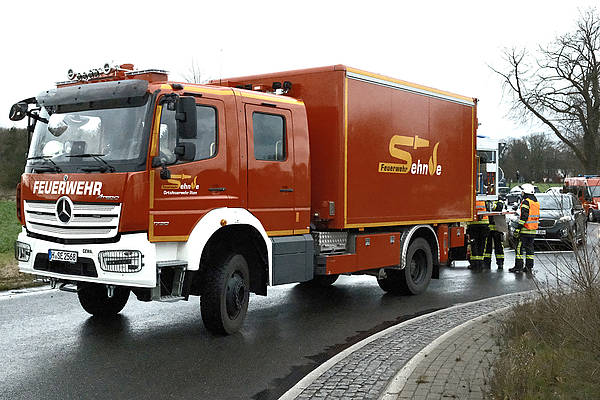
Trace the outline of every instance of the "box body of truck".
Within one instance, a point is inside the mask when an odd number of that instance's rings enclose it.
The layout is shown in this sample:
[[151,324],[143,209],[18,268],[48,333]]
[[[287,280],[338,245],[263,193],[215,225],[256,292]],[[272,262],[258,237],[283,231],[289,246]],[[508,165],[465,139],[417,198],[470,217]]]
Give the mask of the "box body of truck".
[[343,66],[337,65],[330,67],[219,80],[218,84],[236,87],[271,87],[272,83],[289,81],[293,84],[287,95],[303,100],[306,108],[310,141],[311,183],[311,215],[316,216],[320,226],[327,229],[344,229],[467,221],[473,218],[475,132],[477,123],[474,99],[416,85]]

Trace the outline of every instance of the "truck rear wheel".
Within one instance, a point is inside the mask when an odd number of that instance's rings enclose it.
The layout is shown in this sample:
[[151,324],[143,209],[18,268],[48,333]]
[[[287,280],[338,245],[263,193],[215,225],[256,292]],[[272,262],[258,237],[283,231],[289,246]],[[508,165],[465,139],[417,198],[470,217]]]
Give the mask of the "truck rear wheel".
[[433,268],[433,259],[431,249],[428,242],[422,238],[416,238],[409,246],[406,258],[406,265],[404,269],[400,271],[400,285],[402,293],[413,295],[419,294],[425,291],[429,284],[431,279]]
[[315,275],[311,280],[304,282],[302,282],[303,285],[315,287],[327,287],[332,285],[332,284],[336,282],[339,276],[338,274],[334,274],[332,275]]
[[202,319],[206,328],[213,333],[224,334],[231,334],[237,332],[241,327],[246,316],[249,299],[249,291],[250,285],[248,264],[241,254],[230,254],[213,268],[206,272],[205,285],[200,299]]
[[78,289],[77,294],[81,305],[85,311],[92,315],[102,317],[107,317],[116,315],[123,309],[127,302],[130,294],[130,289],[123,287],[115,287],[114,289],[113,296],[109,298],[106,286],[102,284],[93,284],[88,283],[84,284],[78,284]]
[[400,275],[404,272],[401,270],[397,270],[388,269],[386,272],[386,277],[381,279],[378,277],[377,282],[381,289],[387,292],[399,294],[401,293],[401,288]]
[[386,270],[386,277],[382,279],[377,279],[380,288],[387,292],[398,294],[405,294],[414,295],[419,294],[425,291],[430,282],[433,270],[433,261],[431,250],[428,242],[422,238],[417,238],[410,244],[407,252],[405,268],[400,270],[396,269],[390,269]]

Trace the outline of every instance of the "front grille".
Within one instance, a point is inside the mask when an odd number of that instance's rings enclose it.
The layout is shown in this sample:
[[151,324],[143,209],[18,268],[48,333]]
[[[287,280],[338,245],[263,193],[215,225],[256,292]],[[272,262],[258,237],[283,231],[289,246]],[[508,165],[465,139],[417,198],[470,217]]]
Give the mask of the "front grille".
[[65,224],[59,220],[56,214],[56,202],[50,201],[25,201],[24,206],[26,225],[29,231],[37,234],[69,239],[111,238],[117,236],[121,209],[121,204],[103,203],[73,203],[72,218],[69,222]]
[[98,277],[96,268],[92,259],[79,256],[76,263],[72,263],[61,261],[49,261],[47,253],[37,253],[34,263],[34,270],[44,271],[69,275],[93,277]]
[[552,219],[540,219],[539,222],[539,228],[546,229],[554,227],[555,223],[556,225],[556,220]]

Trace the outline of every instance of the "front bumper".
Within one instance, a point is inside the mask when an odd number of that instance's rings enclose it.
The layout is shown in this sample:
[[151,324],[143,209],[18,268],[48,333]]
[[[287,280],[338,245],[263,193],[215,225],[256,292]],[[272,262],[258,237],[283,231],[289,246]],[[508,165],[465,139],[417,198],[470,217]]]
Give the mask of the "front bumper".
[[[124,286],[152,288],[156,286],[156,245],[148,241],[146,233],[122,234],[118,242],[97,244],[62,244],[29,237],[23,228],[16,241],[29,245],[31,249],[28,261],[19,261],[19,271],[25,273],[34,274],[39,276],[77,282],[82,281]],[[139,272],[126,273],[105,271],[100,268],[98,257],[99,252],[108,250],[139,250],[143,256],[143,266]],[[78,255],[77,263],[73,264],[65,262],[48,262],[48,250],[57,250],[76,251]]]
[[553,228],[544,229],[545,233],[543,234],[536,234],[535,239],[536,242],[561,242],[567,244],[571,242],[574,238],[573,237],[572,228],[567,224],[562,223],[562,224],[557,223]]

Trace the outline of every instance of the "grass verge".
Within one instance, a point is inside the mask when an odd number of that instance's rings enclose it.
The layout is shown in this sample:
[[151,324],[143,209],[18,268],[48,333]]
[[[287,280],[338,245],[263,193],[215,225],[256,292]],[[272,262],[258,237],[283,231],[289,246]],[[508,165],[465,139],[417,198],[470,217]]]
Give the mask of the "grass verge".
[[23,274],[18,271],[17,263],[14,257],[14,242],[21,229],[21,226],[16,217],[16,207],[14,201],[6,200],[0,200],[0,220],[2,224],[0,231],[0,291],[40,285],[33,280],[33,276],[28,274]]
[[555,263],[553,277],[557,281],[553,285],[538,283],[539,300],[515,307],[510,318],[503,324],[500,335],[502,353],[493,366],[489,398],[506,400],[553,399],[597,399],[600,395],[600,275],[597,246],[593,252],[586,249],[575,251],[576,263],[560,258]]

